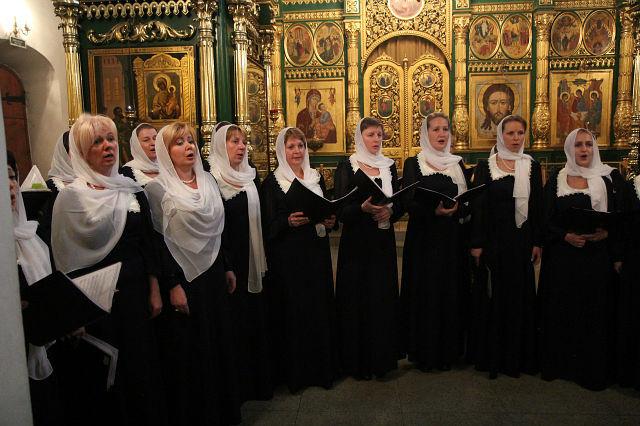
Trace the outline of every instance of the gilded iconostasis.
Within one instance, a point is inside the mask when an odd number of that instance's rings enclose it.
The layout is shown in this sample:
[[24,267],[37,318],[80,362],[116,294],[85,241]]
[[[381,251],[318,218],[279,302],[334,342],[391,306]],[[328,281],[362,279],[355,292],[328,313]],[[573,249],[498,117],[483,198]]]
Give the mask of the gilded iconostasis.
[[[337,163],[354,150],[353,131],[362,116],[377,117],[384,125],[384,154],[395,159],[400,170],[405,159],[419,152],[419,128],[424,117],[437,110],[451,116],[454,147],[470,164],[483,157],[495,142],[496,126],[505,115],[520,114],[530,122],[529,149],[547,168],[562,160],[564,137],[575,127],[589,128],[596,136],[606,162],[625,166],[634,141],[634,116],[640,104],[634,97],[634,59],[637,53],[637,1],[616,0],[532,0],[528,1],[452,0],[184,0],[147,2],[95,0],[54,0],[65,38],[71,121],[83,109],[112,116],[124,136],[141,120],[160,126],[177,119],[191,122],[199,128],[203,153],[207,155],[215,123],[226,120],[243,126],[252,144],[252,159],[263,176],[277,165],[274,152],[275,135],[285,126],[296,126],[305,133],[314,165],[320,167],[331,186],[331,172]],[[635,165],[637,151],[632,151],[630,161]]]

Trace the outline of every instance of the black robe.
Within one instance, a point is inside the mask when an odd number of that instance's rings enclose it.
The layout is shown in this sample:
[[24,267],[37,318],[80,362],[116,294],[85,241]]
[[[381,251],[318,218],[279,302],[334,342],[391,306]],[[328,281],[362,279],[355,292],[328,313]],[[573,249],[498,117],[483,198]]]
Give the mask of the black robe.
[[489,372],[492,379],[501,373],[516,377],[522,372],[535,373],[537,368],[536,361],[535,306],[536,294],[534,268],[531,259],[533,246],[541,246],[542,183],[540,163],[531,161],[530,190],[527,219],[519,229],[515,222],[515,201],[513,194],[515,178],[509,175],[492,181],[488,162],[484,160],[477,164],[474,174],[474,185],[489,184],[488,188],[472,203],[471,247],[483,249],[480,266],[475,268],[474,280],[472,291],[474,320],[468,349],[469,359],[475,362],[476,369]]
[[[591,209],[591,200],[588,194],[578,193],[557,197],[558,175],[554,174],[547,183],[545,189],[545,236],[544,253],[539,290],[541,343],[541,377],[546,380],[561,378],[574,381],[586,388],[594,390],[604,389],[608,383],[612,360],[613,338],[613,303],[615,298],[613,261],[621,260],[620,227],[610,228],[608,239],[598,242],[587,242],[583,248],[576,248],[563,239],[569,230],[561,217],[564,211],[572,207]],[[607,188],[608,210],[615,211],[621,207],[624,184],[618,171],[613,171],[609,177],[603,177]]]
[[[271,333],[272,358],[274,362],[274,378],[276,383],[286,383],[292,393],[308,386],[322,386],[329,389],[332,385],[336,370],[335,304],[329,236],[318,237],[314,224],[308,224],[295,228],[288,225],[288,217],[292,210],[287,204],[286,195],[279,185],[273,173],[266,177],[261,187],[261,199],[262,217],[268,265],[268,273],[264,283],[264,291],[268,304]],[[320,185],[325,192],[324,182],[321,178]]]
[[618,381],[621,386],[633,386],[640,391],[640,256],[640,200],[633,182],[627,182],[625,201],[625,207],[626,219],[624,223],[624,232],[623,236],[624,248],[623,266],[621,274],[618,308],[618,334],[617,339]]
[[[228,237],[228,246],[226,251],[230,264],[236,275],[236,288],[230,299],[234,327],[233,334],[235,344],[240,393],[241,400],[266,400],[271,399],[273,392],[268,341],[268,329],[266,319],[266,313],[265,298],[263,293],[252,293],[248,291],[249,258],[250,247],[248,202],[246,191],[241,191],[228,200],[224,200],[225,214],[225,233]],[[259,189],[260,179],[256,174],[255,185]]]
[[[149,318],[149,274],[159,276],[155,249],[152,243],[153,231],[147,200],[144,193],[138,191],[135,195],[140,207],[140,212],[129,211],[121,238],[107,256],[95,265],[70,273],[71,277],[83,275],[89,272],[118,262],[122,263],[110,314],[85,328],[88,333],[107,342],[119,350],[115,383],[110,391],[106,393],[106,377],[97,371],[95,363],[90,364],[86,358],[86,345],[71,341],[63,345],[53,345],[62,352],[54,356],[59,381],[64,390],[67,424],[85,425],[89,419],[96,424],[114,425],[166,424],[165,402],[153,323]],[[76,352],[68,347],[78,346]]]
[[[343,224],[338,257],[336,287],[341,368],[344,373],[359,378],[370,378],[372,374],[380,377],[397,367],[397,362],[401,355],[401,340],[398,334],[399,312],[399,290],[395,236],[393,226],[380,230],[371,215],[362,211],[360,206],[368,196],[358,192],[339,213],[338,218]],[[354,172],[348,159],[339,163],[335,173],[335,197],[343,196],[354,188]],[[394,204],[390,223],[396,222],[404,213],[400,202]],[[396,167],[391,165],[393,191],[399,190]],[[378,177],[375,182],[381,187],[381,181]]]
[[[401,288],[402,326],[409,361],[417,363],[423,369],[448,369],[457,359],[463,349],[462,342],[466,296],[470,287],[469,276],[468,245],[465,239],[464,225],[459,222],[470,213],[468,206],[460,205],[457,212],[450,217],[435,215],[436,201],[421,194],[420,190],[410,190],[403,196],[403,203],[409,214],[409,218],[403,250],[402,284]],[[458,187],[449,176],[439,173],[423,176],[416,156],[405,161],[403,180],[403,187],[421,180],[421,186],[438,191],[452,197],[458,194]],[[460,167],[465,171],[464,163],[460,161]],[[472,185],[467,177],[467,188]]]

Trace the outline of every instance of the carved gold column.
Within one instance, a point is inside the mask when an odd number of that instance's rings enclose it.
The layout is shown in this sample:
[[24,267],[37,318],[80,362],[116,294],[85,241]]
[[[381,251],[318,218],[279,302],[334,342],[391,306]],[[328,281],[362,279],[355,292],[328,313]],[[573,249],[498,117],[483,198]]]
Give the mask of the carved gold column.
[[455,56],[456,54],[455,65],[454,107],[453,118],[453,131],[455,139],[455,149],[469,149],[469,143],[468,137],[469,133],[469,121],[467,91],[467,38],[469,29],[470,15],[454,16]]
[[[275,127],[275,122],[270,119],[270,113],[273,109],[273,74],[272,69],[274,38],[274,29],[269,27],[261,29],[260,32],[263,55],[263,62],[265,73],[265,84],[267,107],[269,114],[267,118],[268,132],[267,164],[269,171],[274,169],[275,158],[272,158],[271,142],[273,139],[275,147]],[[273,154],[275,157],[275,150]]]
[[279,132],[285,127],[285,123],[283,111],[282,96],[282,60],[281,49],[283,37],[283,27],[282,23],[274,24],[273,45],[271,66],[272,70],[271,76],[272,80],[271,84],[270,113],[271,122],[273,127],[271,134],[270,132],[269,155],[270,169],[275,169],[277,162],[275,150],[276,139]]
[[536,38],[536,45],[537,49],[536,60],[536,92],[535,105],[532,120],[532,128],[534,140],[533,148],[544,148],[549,145],[550,133],[550,117],[548,92],[549,78],[549,42],[550,26],[554,18],[554,14],[549,12],[543,12],[535,15],[535,21],[537,33]]
[[249,42],[247,32],[248,22],[252,7],[252,2],[249,0],[231,0],[228,6],[228,9],[233,21],[232,41],[234,48],[235,93],[236,104],[235,117],[235,121],[248,135],[250,132],[250,127],[248,119],[247,85],[248,67],[248,44]]
[[631,135],[631,122],[633,113],[632,102],[632,86],[634,45],[633,28],[633,20],[627,7],[620,12],[621,29],[618,76],[617,99],[617,106],[614,117],[614,133],[615,139],[614,146],[619,147],[624,147],[628,146]]
[[207,158],[210,151],[212,135],[216,119],[215,76],[215,57],[214,44],[215,40],[214,25],[218,6],[216,0],[197,0],[195,4],[195,10],[197,15],[198,33],[199,71],[198,77],[200,82],[200,99],[201,125],[200,129],[204,142],[202,149],[202,154]]
[[53,2],[55,14],[63,21],[59,25],[63,32],[63,43],[65,55],[67,86],[68,108],[69,125],[71,126],[83,111],[82,80],[79,51],[78,21],[80,14],[80,4],[78,0],[59,0]]
[[640,173],[639,167],[640,147],[640,28],[637,28],[640,24],[637,20],[638,9],[632,15],[634,19],[635,44],[634,48],[633,73],[633,113],[631,127],[631,135],[629,144],[631,147],[628,157],[629,172],[627,178],[632,179]]
[[358,62],[359,58],[358,51],[358,45],[361,26],[359,22],[346,22],[345,27],[347,38],[347,62],[348,66],[347,71],[348,90],[347,103],[346,130],[347,152],[355,152],[354,130],[361,118],[359,104],[359,81]]

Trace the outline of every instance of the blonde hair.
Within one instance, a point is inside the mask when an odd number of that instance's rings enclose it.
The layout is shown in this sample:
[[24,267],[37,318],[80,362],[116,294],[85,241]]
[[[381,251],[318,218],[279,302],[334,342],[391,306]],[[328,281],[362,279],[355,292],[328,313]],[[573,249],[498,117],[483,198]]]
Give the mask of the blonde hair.
[[239,132],[246,140],[246,135],[242,128],[234,124],[230,124],[225,136],[225,140],[229,141],[231,137],[233,132]]
[[173,142],[180,137],[183,137],[189,134],[197,145],[197,141],[195,129],[188,123],[184,122],[176,122],[166,126],[163,131],[163,141],[168,152],[172,142]]
[[118,134],[116,126],[112,119],[103,115],[92,115],[87,113],[83,113],[77,119],[70,130],[77,148],[82,154],[85,159],[91,146],[97,138],[98,134],[104,128],[113,133],[117,144]]
[[431,122],[436,119],[439,118],[445,119],[447,121],[447,125],[450,126],[450,120],[448,116],[441,112],[433,112],[429,114],[426,117],[427,128],[429,129],[430,127]]

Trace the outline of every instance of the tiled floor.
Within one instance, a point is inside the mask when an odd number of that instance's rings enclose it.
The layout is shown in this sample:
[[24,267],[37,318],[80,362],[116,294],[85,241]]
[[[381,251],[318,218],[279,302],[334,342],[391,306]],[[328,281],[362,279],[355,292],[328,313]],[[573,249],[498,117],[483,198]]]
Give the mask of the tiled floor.
[[518,379],[501,376],[496,380],[489,380],[485,374],[477,372],[471,367],[460,367],[448,372],[423,373],[402,361],[400,369],[383,380],[359,381],[349,378],[337,382],[332,390],[311,387],[296,395],[290,395],[285,388],[279,389],[271,402],[247,402],[243,408],[243,425],[501,425],[523,424],[538,425],[640,425],[640,392],[614,387],[601,392],[587,391],[572,383],[564,381],[545,382],[537,377],[525,376]]

